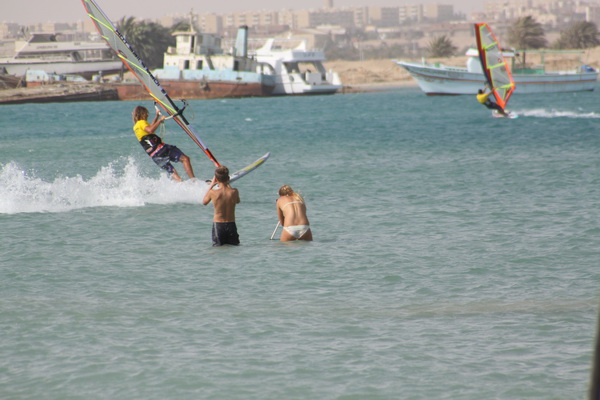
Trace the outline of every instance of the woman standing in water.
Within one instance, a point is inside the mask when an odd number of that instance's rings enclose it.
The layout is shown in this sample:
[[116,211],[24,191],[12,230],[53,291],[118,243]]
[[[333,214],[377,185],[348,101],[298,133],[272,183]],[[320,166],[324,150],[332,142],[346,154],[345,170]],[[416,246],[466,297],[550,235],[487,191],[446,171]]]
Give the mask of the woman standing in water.
[[279,221],[283,228],[280,240],[285,241],[304,240],[309,241],[313,240],[312,234],[306,212],[306,206],[304,200],[301,195],[297,193],[288,185],[284,185],[279,190],[279,197],[277,201],[277,209]]

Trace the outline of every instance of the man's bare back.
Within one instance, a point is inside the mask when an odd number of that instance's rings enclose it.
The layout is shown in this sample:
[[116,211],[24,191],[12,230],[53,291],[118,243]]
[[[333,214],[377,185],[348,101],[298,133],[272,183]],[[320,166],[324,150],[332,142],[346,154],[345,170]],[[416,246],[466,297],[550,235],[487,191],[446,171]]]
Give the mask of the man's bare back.
[[[226,183],[224,184],[217,181],[214,177],[203,201],[203,205],[208,205],[212,200],[214,208],[214,213],[213,222],[235,222],[235,205],[240,203],[239,191]],[[215,189],[214,188],[217,184],[219,184],[219,188]]]

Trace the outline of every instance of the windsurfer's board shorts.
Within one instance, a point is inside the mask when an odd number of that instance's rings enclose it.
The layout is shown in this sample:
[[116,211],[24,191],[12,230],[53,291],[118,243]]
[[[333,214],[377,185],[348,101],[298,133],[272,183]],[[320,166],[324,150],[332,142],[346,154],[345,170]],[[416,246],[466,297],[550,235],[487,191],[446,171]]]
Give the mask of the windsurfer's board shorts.
[[160,167],[165,170],[170,174],[174,173],[174,168],[171,162],[179,162],[180,158],[185,154],[174,145],[164,144],[161,149],[152,156],[153,161]]

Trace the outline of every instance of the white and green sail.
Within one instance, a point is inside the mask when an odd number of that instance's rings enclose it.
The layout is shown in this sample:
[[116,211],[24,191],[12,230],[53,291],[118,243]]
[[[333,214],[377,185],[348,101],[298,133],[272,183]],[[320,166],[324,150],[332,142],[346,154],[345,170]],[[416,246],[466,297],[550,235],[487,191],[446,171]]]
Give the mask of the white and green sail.
[[183,109],[178,108],[162,87],[157,79],[134,50],[123,35],[119,32],[115,26],[99,7],[94,0],[82,0],[84,7],[101,35],[122,61],[125,66],[133,73],[157,104],[163,108],[204,152],[213,161],[216,166],[220,165],[219,163],[197,133],[189,123],[183,114]]

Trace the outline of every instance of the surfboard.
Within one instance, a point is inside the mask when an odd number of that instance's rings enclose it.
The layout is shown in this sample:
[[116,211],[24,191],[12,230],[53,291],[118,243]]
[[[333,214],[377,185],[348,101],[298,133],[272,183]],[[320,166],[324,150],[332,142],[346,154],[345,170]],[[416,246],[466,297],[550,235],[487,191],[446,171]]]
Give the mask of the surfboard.
[[[170,115],[169,119],[173,119],[181,128],[204,152],[217,168],[221,165],[191,125],[184,114],[187,102],[182,99],[183,107],[178,107],[173,101],[157,79],[121,33],[94,0],[81,0],[85,9],[102,37],[132,74],[136,77],[148,93],[151,99]],[[234,173],[235,179],[239,179],[254,170],[268,159],[269,152],[267,154],[248,166]]]
[[243,177],[265,163],[270,156],[270,151],[252,163],[245,167],[237,171],[230,175],[230,182],[233,182]]
[[505,116],[494,110],[492,113],[492,117],[495,118],[502,118],[515,119],[519,117],[519,115],[513,112],[506,110],[504,111],[509,115],[505,117]]

